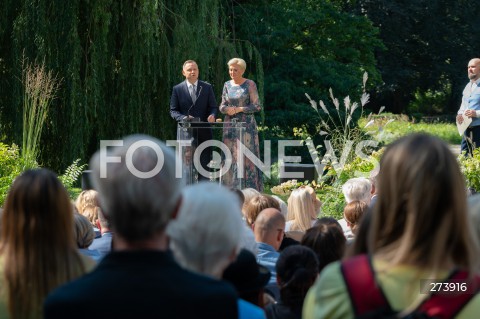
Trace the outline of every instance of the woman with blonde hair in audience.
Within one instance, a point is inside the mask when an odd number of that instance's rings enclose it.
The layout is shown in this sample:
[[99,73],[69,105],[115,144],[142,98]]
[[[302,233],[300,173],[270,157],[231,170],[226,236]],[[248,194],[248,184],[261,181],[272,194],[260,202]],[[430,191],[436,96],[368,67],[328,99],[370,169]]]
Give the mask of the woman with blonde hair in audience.
[[317,218],[317,214],[314,200],[309,189],[305,187],[303,187],[293,190],[288,199],[288,208],[287,221],[285,231],[287,232],[292,231],[296,231],[305,232],[314,225]]
[[74,240],[72,207],[67,192],[54,173],[46,169],[26,170],[16,179],[12,185],[5,202],[1,225],[0,244],[0,295],[0,317],[19,318],[42,318],[42,305],[47,294],[60,285],[76,278],[83,274],[93,266],[93,262],[81,257],[76,248]]
[[316,216],[320,215],[321,211],[320,211],[322,204],[315,191],[311,186],[303,186],[300,188],[304,188],[307,190],[311,197],[311,199],[313,203],[316,215]]
[[97,226],[98,213],[97,210],[99,206],[98,192],[92,189],[88,190],[83,190],[78,196],[75,202],[75,205],[79,213],[87,218],[91,224],[94,230],[95,234],[95,238],[101,237],[101,233]]
[[98,192],[92,189],[88,190],[83,190],[78,196],[75,202],[75,204],[79,213],[83,215],[83,214],[85,207],[90,206],[99,206],[98,193]]
[[[373,311],[377,316],[397,314],[427,315],[439,317],[476,318],[480,310],[479,278],[476,273],[479,262],[479,246],[468,218],[465,184],[457,162],[447,145],[436,137],[423,134],[415,134],[401,138],[388,146],[381,160],[378,179],[379,199],[371,212],[366,241],[367,254],[358,256],[328,265],[308,294],[304,306],[304,319],[333,318],[352,318]],[[461,280],[470,296],[456,289],[433,308],[422,309],[430,299],[431,283],[444,283],[451,276],[458,275],[457,269],[464,270],[460,274],[466,277]],[[449,302],[466,296],[467,300],[461,304],[455,315],[447,315]],[[380,297],[381,302],[366,304],[365,298],[372,298],[372,294]],[[369,293],[348,295],[353,291],[369,291]],[[430,280],[422,284],[421,278]],[[388,309],[387,314],[380,309]]]

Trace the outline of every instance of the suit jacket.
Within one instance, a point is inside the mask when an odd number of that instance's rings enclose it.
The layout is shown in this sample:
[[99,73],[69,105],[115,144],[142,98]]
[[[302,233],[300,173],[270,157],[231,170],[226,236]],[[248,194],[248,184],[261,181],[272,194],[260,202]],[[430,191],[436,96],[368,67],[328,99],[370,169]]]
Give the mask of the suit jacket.
[[194,104],[190,95],[186,81],[184,81],[174,87],[172,93],[170,104],[170,115],[177,121],[181,121],[185,116],[190,115],[194,117],[199,117],[201,121],[206,122],[209,115],[214,115],[216,116],[218,108],[215,98],[212,86],[206,82],[198,80],[197,98]]
[[143,318],[193,318],[216,319],[237,318],[237,297],[233,287],[227,283],[194,273],[181,268],[174,260],[171,252],[149,251],[123,251],[109,253],[92,272],[53,291],[47,298],[44,304],[44,319],[68,318],[72,319]]

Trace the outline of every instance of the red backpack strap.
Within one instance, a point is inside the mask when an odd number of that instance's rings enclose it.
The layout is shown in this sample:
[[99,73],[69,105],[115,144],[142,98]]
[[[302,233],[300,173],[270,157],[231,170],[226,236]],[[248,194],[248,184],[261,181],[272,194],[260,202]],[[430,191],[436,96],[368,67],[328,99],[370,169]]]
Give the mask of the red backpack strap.
[[356,317],[368,314],[371,311],[383,309],[386,311],[391,311],[391,308],[383,292],[376,282],[372,265],[371,264],[371,259],[366,255],[360,255],[346,260],[341,263],[341,271],[346,284],[355,315]]
[[[434,293],[417,308],[416,312],[426,314],[430,317],[441,318],[454,318],[461,310],[480,290],[480,276],[475,276],[470,280],[468,279],[469,273],[465,271],[456,271],[448,278],[443,282],[447,284],[450,283],[455,284],[454,292],[443,293],[439,292]],[[460,284],[465,282],[466,292],[459,291],[457,284]]]

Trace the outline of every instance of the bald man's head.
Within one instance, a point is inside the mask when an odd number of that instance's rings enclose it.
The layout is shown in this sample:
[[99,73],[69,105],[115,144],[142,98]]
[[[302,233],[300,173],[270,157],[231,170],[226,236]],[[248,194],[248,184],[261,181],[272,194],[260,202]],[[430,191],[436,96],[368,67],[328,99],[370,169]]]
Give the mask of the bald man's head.
[[272,208],[268,208],[261,211],[256,219],[253,227],[256,241],[265,243],[270,245],[276,249],[274,250],[278,250],[282,241],[285,228],[285,218],[282,213],[278,209]]
[[471,81],[475,81],[479,79],[480,77],[480,59],[478,58],[473,58],[475,59],[471,59],[468,64],[468,76]]

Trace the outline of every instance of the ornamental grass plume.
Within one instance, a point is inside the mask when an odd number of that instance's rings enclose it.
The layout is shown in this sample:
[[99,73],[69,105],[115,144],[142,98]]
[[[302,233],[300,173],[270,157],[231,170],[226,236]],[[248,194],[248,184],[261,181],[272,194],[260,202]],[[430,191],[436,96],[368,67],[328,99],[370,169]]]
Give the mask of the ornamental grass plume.
[[24,86],[23,109],[23,134],[21,155],[24,159],[27,166],[37,167],[36,161],[39,151],[39,144],[43,127],[47,117],[49,108],[59,89],[61,80],[53,71],[46,71],[45,61],[41,64],[29,63],[25,56],[22,63],[22,81]]

